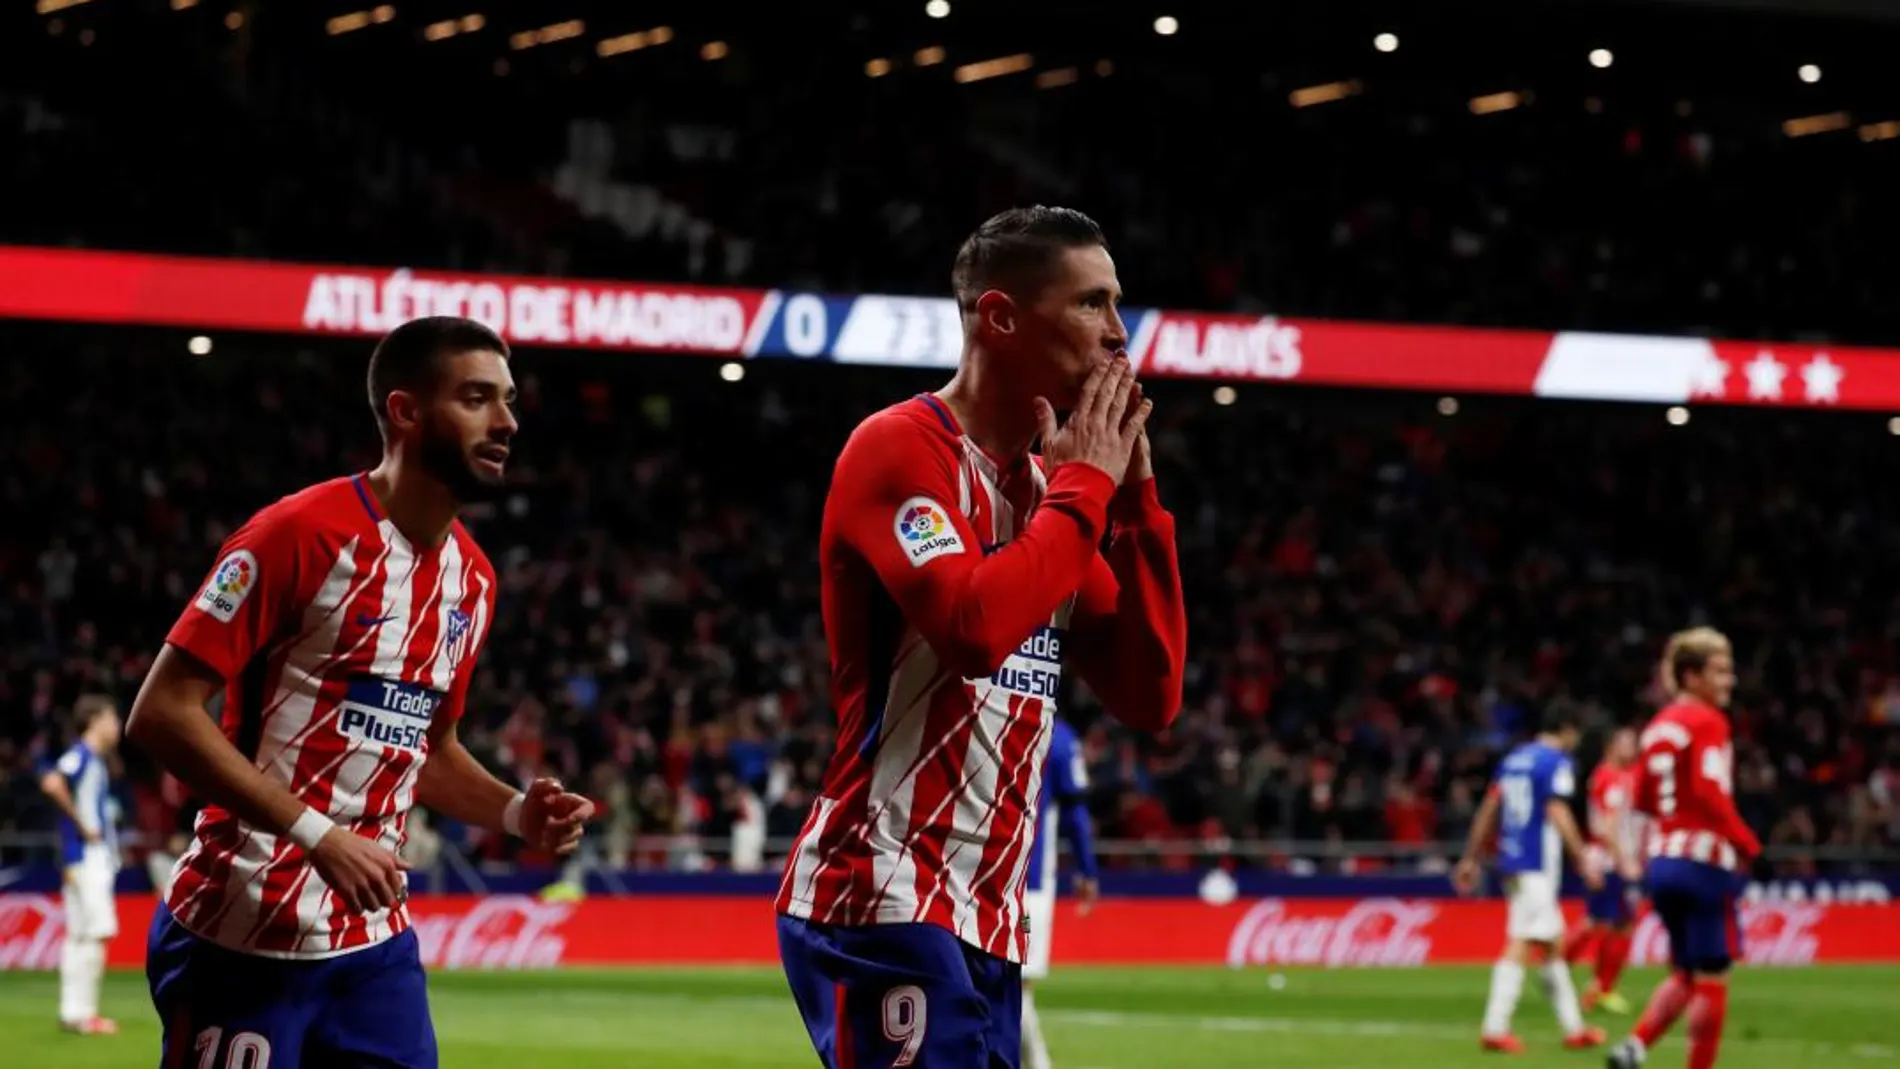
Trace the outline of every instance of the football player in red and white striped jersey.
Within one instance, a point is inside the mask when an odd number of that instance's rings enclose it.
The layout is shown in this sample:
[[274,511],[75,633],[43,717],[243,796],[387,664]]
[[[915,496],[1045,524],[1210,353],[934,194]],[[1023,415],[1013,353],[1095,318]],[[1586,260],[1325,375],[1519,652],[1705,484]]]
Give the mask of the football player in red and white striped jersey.
[[[502,489],[515,420],[507,346],[492,330],[470,320],[432,316],[399,326],[380,343],[370,362],[369,393],[385,442],[384,459],[376,470],[311,486],[262,509],[227,539],[203,587],[172,628],[134,704],[127,734],[206,802],[151,931],[147,970],[165,1033],[165,1066],[293,1065],[301,1058],[327,1065],[436,1066],[416,934],[409,929],[401,849],[408,812],[418,803],[470,824],[525,836],[545,849],[572,850],[592,805],[545,779],[520,792],[482,770],[455,735],[476,659],[495,616],[493,567],[457,518],[460,507]],[[225,700],[217,722],[206,711],[220,692]]]
[[1663,682],[1674,700],[1651,720],[1641,734],[1635,809],[1651,819],[1644,883],[1651,904],[1669,934],[1672,973],[1656,990],[1631,1035],[1610,1051],[1610,1069],[1636,1069],[1681,1015],[1688,1018],[1687,1069],[1711,1069],[1717,1059],[1726,1015],[1728,970],[1743,953],[1736,898],[1761,847],[1758,837],[1741,817],[1732,797],[1733,752],[1727,708],[1736,682],[1733,648],[1726,635],[1703,626],[1673,635],[1663,652]]
[[[1072,665],[1111,714],[1140,729],[1159,730],[1175,718],[1181,698],[1187,632],[1172,519],[1158,501],[1144,425],[1149,408],[1127,359],[1117,276],[1096,224],[1078,212],[1040,207],[1002,213],[965,242],[953,273],[966,344],[952,383],[870,416],[844,446],[828,492],[820,541],[823,607],[840,735],[819,796],[793,851],[778,898],[780,948],[788,979],[821,1060],[838,1067],[1020,1065],[1021,966],[1026,950],[1023,885],[1061,675]],[[1058,428],[1055,408],[1071,411]]]

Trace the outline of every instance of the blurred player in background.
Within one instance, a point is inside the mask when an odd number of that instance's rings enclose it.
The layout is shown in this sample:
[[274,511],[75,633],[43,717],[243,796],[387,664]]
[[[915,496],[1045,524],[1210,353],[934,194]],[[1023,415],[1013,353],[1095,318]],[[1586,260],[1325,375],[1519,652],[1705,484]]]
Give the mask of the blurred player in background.
[[1092,820],[1087,806],[1088,770],[1076,735],[1065,720],[1054,720],[1037,813],[1036,828],[1025,885],[1025,924],[1028,929],[1028,953],[1023,969],[1023,1031],[1024,1061],[1029,1069],[1051,1069],[1052,1064],[1034,1002],[1034,985],[1049,975],[1059,872],[1058,866],[1059,844],[1066,839],[1076,860],[1075,888],[1079,914],[1086,917],[1099,895],[1098,870],[1093,848]]
[[1644,883],[1652,907],[1668,932],[1672,972],[1653,994],[1632,1035],[1613,1047],[1607,1063],[1614,1069],[1634,1069],[1644,1063],[1649,1051],[1686,1010],[1688,1017],[1688,1069],[1708,1069],[1716,1063],[1726,1014],[1728,969],[1743,951],[1735,899],[1761,844],[1733,804],[1731,729],[1726,711],[1736,682],[1732,646],[1722,633],[1705,627],[1678,633],[1668,642],[1661,665],[1664,686],[1675,699],[1649,722],[1641,737],[1635,807],[1651,820]]
[[1557,952],[1565,930],[1560,898],[1565,849],[1593,892],[1603,887],[1568,804],[1574,793],[1574,770],[1569,756],[1580,736],[1573,717],[1548,713],[1542,732],[1507,755],[1475,818],[1463,856],[1453,875],[1459,891],[1470,894],[1479,883],[1478,851],[1496,829],[1499,866],[1508,896],[1507,941],[1503,957],[1495,964],[1481,1031],[1482,1049],[1517,1054],[1525,1047],[1510,1029],[1527,967],[1535,962],[1541,987],[1554,1009],[1569,1049],[1588,1049],[1604,1042],[1604,1031],[1584,1024],[1568,968]]
[[[134,704],[128,734],[205,801],[192,842],[153,921],[146,969],[164,1032],[164,1065],[218,1069],[295,1069],[296,1065],[433,1069],[438,1057],[399,849],[411,806],[423,804],[462,822],[524,836],[538,848],[571,851],[591,806],[545,778],[521,792],[486,773],[455,734],[476,661],[496,609],[494,570],[457,517],[462,506],[498,492],[516,425],[507,347],[492,331],[470,320],[438,317],[410,321],[384,337],[369,362],[369,397],[385,442],[376,470],[315,485],[264,508],[228,538],[203,588],[172,628]],[[207,702],[226,691],[222,725],[207,715]]]
[[1599,1007],[1616,1015],[1629,1012],[1628,1002],[1616,993],[1615,985],[1630,955],[1636,911],[1635,902],[1642,876],[1638,830],[1640,822],[1633,809],[1636,772],[1637,739],[1634,731],[1625,727],[1613,733],[1602,760],[1592,774],[1588,792],[1588,819],[1592,862],[1604,876],[1603,888],[1587,897],[1587,923],[1571,935],[1564,948],[1565,962],[1575,964],[1594,952],[1594,977],[1582,1000],[1586,1013]]
[[1016,1067],[1021,1057],[1024,878],[1062,668],[1072,664],[1111,714],[1139,730],[1160,730],[1179,713],[1187,631],[1172,518],[1158,500],[1145,425],[1150,410],[1128,362],[1117,275],[1097,224],[1076,211],[1039,207],[1005,212],[985,222],[959,249],[952,278],[965,336],[960,368],[947,387],[875,413],[853,432],[835,467],[821,529],[822,605],[840,733],[822,788],[789,860],[777,904],[782,962],[814,1047],[832,1069]]
[[65,934],[60,965],[60,1025],[67,1031],[88,1035],[117,1033],[117,1023],[98,1014],[107,943],[118,934],[115,887],[120,861],[117,807],[112,797],[110,766],[120,738],[120,720],[115,702],[102,695],[85,695],[74,704],[73,721],[79,737],[42,776],[40,787],[61,815],[59,825]]

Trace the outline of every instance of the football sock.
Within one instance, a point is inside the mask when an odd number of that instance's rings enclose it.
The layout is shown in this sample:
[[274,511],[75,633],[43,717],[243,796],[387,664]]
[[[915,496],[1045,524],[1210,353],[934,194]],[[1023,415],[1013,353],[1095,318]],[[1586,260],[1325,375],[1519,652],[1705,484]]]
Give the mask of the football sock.
[[1632,947],[1632,934],[1625,932],[1612,932],[1607,934],[1598,947],[1596,959],[1595,982],[1597,991],[1604,993],[1614,991],[1616,983],[1627,962]]
[[1524,968],[1515,962],[1500,960],[1494,967],[1482,1025],[1482,1034],[1491,1037],[1507,1035],[1510,1031],[1511,1021],[1520,995],[1524,977]]
[[1652,1047],[1666,1033],[1683,1011],[1689,1000],[1691,991],[1688,979],[1684,973],[1672,972],[1670,976],[1656,989],[1632,1033],[1646,1047]]
[[1726,1013],[1727,985],[1724,979],[1703,979],[1696,981],[1687,1012],[1687,1028],[1689,1040],[1688,1069],[1710,1069],[1714,1066],[1719,1050]]
[[1552,1004],[1561,1027],[1566,1037],[1575,1035],[1583,1031],[1584,1025],[1568,964],[1561,961],[1548,961],[1541,966],[1542,986]]

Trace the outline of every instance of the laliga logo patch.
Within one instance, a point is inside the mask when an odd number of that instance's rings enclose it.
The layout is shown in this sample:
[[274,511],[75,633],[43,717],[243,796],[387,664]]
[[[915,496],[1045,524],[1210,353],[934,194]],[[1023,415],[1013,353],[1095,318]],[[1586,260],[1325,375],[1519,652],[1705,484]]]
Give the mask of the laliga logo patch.
[[965,546],[943,507],[929,498],[914,497],[901,504],[895,514],[894,527],[899,543],[913,567],[918,567],[937,557],[965,552]]
[[230,622],[245,599],[256,585],[258,573],[255,557],[247,550],[237,550],[227,556],[220,562],[195,603],[200,610],[223,622]]

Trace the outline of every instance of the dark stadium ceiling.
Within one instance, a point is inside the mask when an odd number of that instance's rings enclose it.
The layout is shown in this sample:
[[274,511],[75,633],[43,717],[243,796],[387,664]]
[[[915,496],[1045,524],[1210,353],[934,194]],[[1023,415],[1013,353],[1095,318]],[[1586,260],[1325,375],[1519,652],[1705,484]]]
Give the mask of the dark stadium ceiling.
[[[1306,85],[1390,76],[1441,81],[1453,92],[1483,93],[1508,88],[1654,95],[1669,102],[1686,97],[1757,101],[1795,116],[1838,108],[1900,114],[1900,80],[1892,77],[1900,30],[1886,22],[1776,14],[1766,8],[1900,12],[1900,0],[1305,0],[1294,2],[1217,0],[935,0],[948,11],[911,0],[770,4],[744,0],[295,0],[23,0],[0,9],[0,88],[6,84],[5,66],[29,50],[48,55],[62,47],[214,47],[273,75],[345,80],[368,91],[407,95],[418,81],[435,92],[506,77],[512,94],[620,100],[703,76],[686,68],[723,62],[735,89],[763,91],[790,78],[856,74],[884,62],[893,73],[948,80],[960,66],[1026,56],[1025,74],[1112,62],[1119,76],[1139,77],[1162,66],[1204,77],[1209,94],[1251,85],[1275,94]],[[1594,71],[1586,59],[1597,48],[1614,53],[1614,69]],[[1826,73],[1817,84],[1798,81],[1795,72],[1810,63]],[[1396,51],[1375,51],[1375,35],[1396,34]],[[940,47],[946,58],[934,65],[916,60]],[[1172,19],[1179,32],[1156,33],[1162,18]]]

